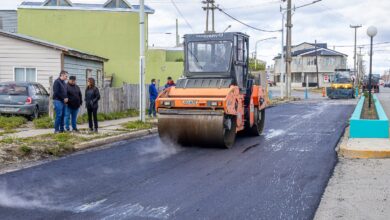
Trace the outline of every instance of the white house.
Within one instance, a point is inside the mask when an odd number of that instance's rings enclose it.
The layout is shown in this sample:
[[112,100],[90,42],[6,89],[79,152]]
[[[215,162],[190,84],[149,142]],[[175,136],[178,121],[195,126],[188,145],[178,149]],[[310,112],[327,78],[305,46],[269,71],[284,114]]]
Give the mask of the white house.
[[[310,43],[305,42],[298,45],[292,47],[292,61],[291,65],[292,73],[291,79],[293,87],[301,87],[303,83],[306,83],[306,76],[308,76],[308,81],[311,87],[317,85],[316,55],[317,53],[318,61],[319,86],[327,86],[332,78],[334,77],[335,69],[347,69],[347,55],[327,48],[327,43],[317,43],[317,45]],[[275,75],[278,83],[280,81],[280,54],[274,58],[275,64],[274,66],[275,70]]]
[[77,77],[78,84],[82,86],[86,84],[86,78],[91,77],[96,79],[98,84],[103,83],[104,63],[108,59],[82,52],[74,49],[44,41],[27,36],[8,32],[0,31],[0,82],[13,81],[29,81],[38,82],[48,89],[49,85],[49,77],[53,75],[53,79],[57,78],[61,70],[67,70],[69,74]]

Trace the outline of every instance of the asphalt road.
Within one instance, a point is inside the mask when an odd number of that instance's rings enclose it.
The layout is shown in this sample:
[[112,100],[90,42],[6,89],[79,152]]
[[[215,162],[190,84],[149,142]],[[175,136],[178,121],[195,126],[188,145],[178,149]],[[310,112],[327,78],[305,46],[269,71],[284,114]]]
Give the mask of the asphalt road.
[[160,144],[158,136],[152,136],[141,139],[119,143],[112,147],[81,153],[30,168],[6,174],[0,176],[0,219],[187,219],[313,219],[325,187],[337,161],[336,153],[334,149],[353,110],[351,102],[339,100],[292,104],[286,104],[267,109],[266,114],[266,130],[261,137],[239,137],[234,148],[228,150],[207,148],[182,148]]

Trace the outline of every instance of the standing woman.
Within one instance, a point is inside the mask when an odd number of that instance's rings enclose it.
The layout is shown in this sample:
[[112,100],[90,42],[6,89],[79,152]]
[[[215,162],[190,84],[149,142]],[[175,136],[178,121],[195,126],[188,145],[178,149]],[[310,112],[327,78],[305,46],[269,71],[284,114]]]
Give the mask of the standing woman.
[[88,118],[89,126],[90,131],[98,132],[98,125],[97,116],[98,106],[98,102],[100,99],[100,95],[99,90],[95,85],[95,80],[92,78],[88,78],[87,83],[87,87],[85,93],[85,101],[88,114]]

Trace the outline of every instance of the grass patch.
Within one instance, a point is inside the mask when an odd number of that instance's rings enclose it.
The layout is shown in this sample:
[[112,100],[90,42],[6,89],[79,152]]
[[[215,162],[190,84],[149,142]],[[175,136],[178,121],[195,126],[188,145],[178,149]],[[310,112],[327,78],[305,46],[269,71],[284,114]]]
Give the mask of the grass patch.
[[33,120],[34,127],[38,129],[45,129],[52,128],[54,127],[54,123],[53,119],[52,119],[48,116],[43,116],[43,117],[36,119]]
[[19,151],[23,153],[22,154],[26,155],[31,153],[32,152],[32,148],[26,145],[23,145],[19,147]]
[[27,120],[26,118],[19,116],[12,116],[8,117],[4,116],[0,116],[0,128],[6,130],[10,130],[21,127],[22,125],[26,124]]
[[1,141],[0,139],[0,143],[9,144],[10,144],[14,143],[15,139],[16,138],[10,137],[7,137],[3,138]]
[[151,129],[153,125],[151,124],[153,123],[145,122],[145,123],[141,121],[131,121],[133,122],[128,122],[123,125],[124,128],[131,130],[136,130]]
[[[125,111],[120,112],[106,113],[98,113],[97,117],[98,119],[98,121],[115,120],[130,117],[134,117],[138,116],[138,111],[134,109],[130,109]],[[88,121],[88,117],[87,113],[86,113],[77,118],[79,119],[77,121],[78,124],[87,123]]]

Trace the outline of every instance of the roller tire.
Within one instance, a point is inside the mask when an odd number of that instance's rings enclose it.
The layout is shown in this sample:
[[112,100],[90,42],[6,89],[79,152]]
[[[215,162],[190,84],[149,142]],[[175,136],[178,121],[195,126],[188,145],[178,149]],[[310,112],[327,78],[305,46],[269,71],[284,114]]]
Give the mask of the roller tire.
[[261,110],[259,110],[256,106],[254,114],[255,118],[255,122],[253,126],[249,129],[249,133],[254,136],[259,136],[263,133],[265,121],[265,109]]

